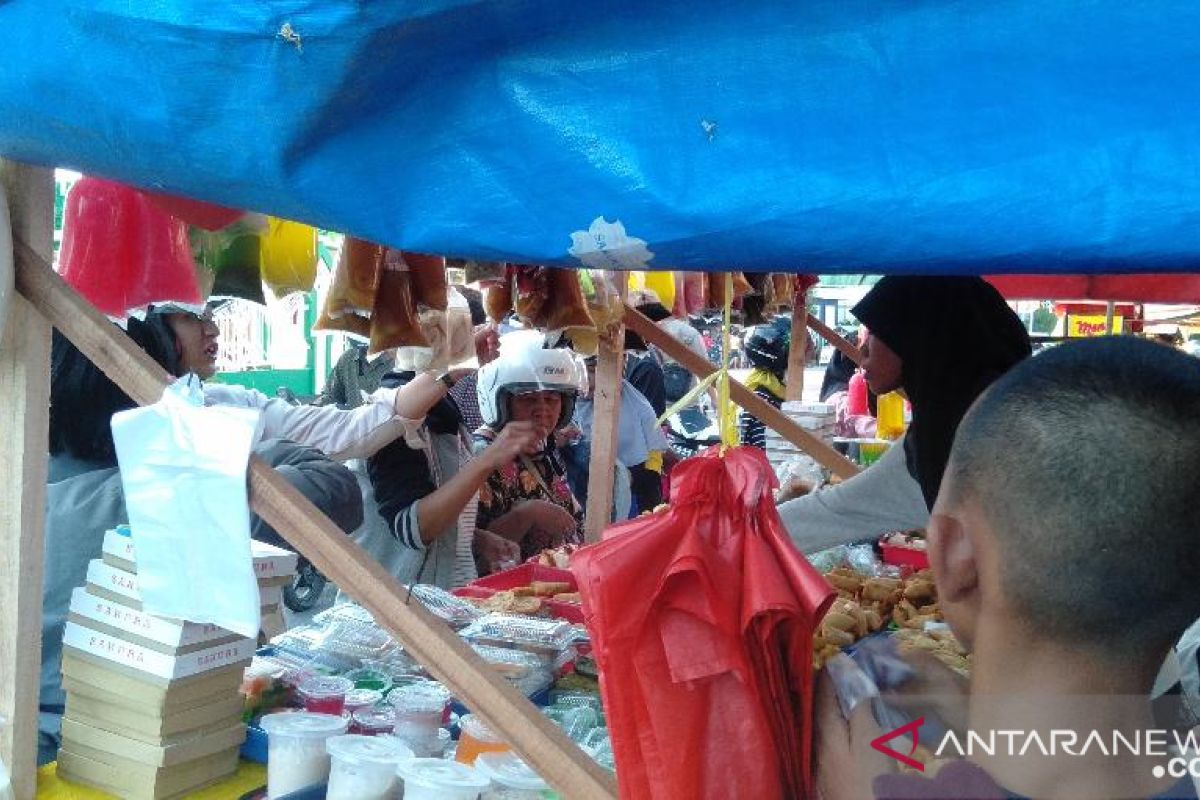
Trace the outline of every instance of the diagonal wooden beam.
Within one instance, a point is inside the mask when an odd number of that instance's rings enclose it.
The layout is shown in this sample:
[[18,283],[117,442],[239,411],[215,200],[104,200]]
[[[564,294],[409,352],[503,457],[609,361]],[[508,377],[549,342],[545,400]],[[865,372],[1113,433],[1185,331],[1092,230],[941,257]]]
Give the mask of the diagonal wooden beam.
[[[800,426],[782,412],[755,394],[739,381],[730,380],[730,388],[733,401],[841,478],[846,479],[858,474],[859,468],[823,441]],[[624,324],[701,379],[717,371],[710,362],[675,339],[630,305],[625,305]]]
[[[417,602],[406,602],[406,589],[260,458],[252,458],[249,467],[250,507],[325,574],[368,610],[414,657],[518,751],[534,769],[567,798],[616,798],[616,779],[596,763],[449,628]],[[21,242],[15,242],[18,291],[138,404],[156,403],[167,383],[167,373],[55,274],[47,261]]]
[[828,341],[837,349],[847,356],[857,365],[861,365],[862,357],[861,351],[832,328],[810,313],[807,316],[807,326],[815,331]]

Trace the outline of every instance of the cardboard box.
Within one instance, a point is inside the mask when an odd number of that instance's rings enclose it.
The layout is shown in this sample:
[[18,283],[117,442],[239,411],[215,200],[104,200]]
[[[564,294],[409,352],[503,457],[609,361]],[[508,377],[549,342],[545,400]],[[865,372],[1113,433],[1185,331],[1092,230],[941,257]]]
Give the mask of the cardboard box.
[[86,693],[80,694],[67,690],[66,714],[79,722],[149,744],[160,745],[173,744],[183,739],[221,730],[241,721],[245,700],[237,691],[217,696],[213,702],[185,709],[173,709],[166,711],[159,706],[147,705],[137,709],[96,698]]
[[128,738],[72,719],[69,709],[62,719],[62,735],[63,749],[82,755],[111,763],[116,759],[123,759],[150,767],[172,767],[240,747],[245,738],[245,726],[240,722],[215,731],[191,737],[165,745],[153,745]]
[[73,591],[70,607],[70,616],[75,621],[98,630],[110,632],[114,631],[131,641],[170,653],[186,652],[244,637],[212,624],[183,622],[150,614],[87,592],[82,586]]
[[[268,544],[251,540],[251,553],[256,577],[260,583],[281,578],[288,578],[295,573],[298,561],[297,554]],[[136,557],[133,541],[133,537],[124,532],[128,529],[124,527],[106,532],[103,545],[103,560],[116,568],[136,574]]]
[[63,687],[67,693],[87,697],[142,713],[147,713],[147,709],[157,709],[165,716],[221,702],[237,694],[249,661],[178,680],[170,681],[70,648],[64,648],[62,663]]
[[[142,610],[141,597],[136,574],[113,566],[100,559],[93,559],[89,564],[87,576],[87,591],[97,596],[126,605],[137,610]],[[282,585],[260,587],[260,607],[265,608],[279,604],[282,599]]]
[[236,772],[238,764],[238,753],[236,749],[224,751],[170,768],[153,768],[124,759],[107,760],[73,751],[65,746],[58,754],[57,773],[61,779],[95,788],[128,800],[171,800],[188,796],[200,789],[221,781]]
[[166,654],[84,626],[68,620],[64,631],[63,646],[106,659],[114,663],[167,680],[184,678],[236,664],[246,664],[253,656],[256,644],[253,640],[244,639],[178,655]]

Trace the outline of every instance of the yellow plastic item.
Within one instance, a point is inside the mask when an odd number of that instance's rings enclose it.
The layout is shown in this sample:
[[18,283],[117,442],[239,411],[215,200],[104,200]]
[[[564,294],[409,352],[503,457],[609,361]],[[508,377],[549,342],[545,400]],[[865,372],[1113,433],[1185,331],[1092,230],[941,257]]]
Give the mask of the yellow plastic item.
[[896,440],[905,433],[904,412],[904,400],[898,392],[890,392],[878,397],[877,406],[877,434],[879,438],[887,440]]
[[268,230],[262,241],[261,260],[261,278],[279,298],[292,293],[311,291],[315,283],[317,268],[317,230],[310,226],[273,217],[268,217]]
[[673,307],[676,293],[674,272],[669,271],[629,271],[628,276],[628,287],[631,293],[644,289],[653,291],[657,296],[662,304],[669,310]]

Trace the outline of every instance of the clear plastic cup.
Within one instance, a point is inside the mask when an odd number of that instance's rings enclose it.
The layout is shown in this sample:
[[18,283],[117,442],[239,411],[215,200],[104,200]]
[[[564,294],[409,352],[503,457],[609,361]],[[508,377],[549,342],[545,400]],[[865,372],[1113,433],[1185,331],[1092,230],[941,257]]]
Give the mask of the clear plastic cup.
[[362,709],[373,707],[380,703],[383,699],[384,695],[381,691],[374,689],[365,689],[357,688],[350,691],[345,695],[344,706],[346,711],[352,714]]
[[350,728],[351,733],[369,736],[376,736],[394,733],[395,724],[395,711],[389,707],[372,707],[360,709],[352,714],[352,720]]
[[394,689],[388,696],[388,701],[396,713],[396,724],[398,731],[406,735],[432,735],[443,724],[448,709],[450,697],[449,692],[440,684],[429,680]]
[[479,756],[474,765],[476,770],[492,781],[491,787],[483,793],[481,800],[542,800],[543,794],[550,788],[546,782],[522,760],[513,753],[488,752]]
[[297,690],[306,710],[310,712],[340,716],[345,709],[346,695],[355,688],[353,682],[343,677],[318,676],[302,681]]
[[471,714],[467,714],[460,718],[459,723],[460,733],[455,760],[466,765],[473,765],[480,754],[490,752],[507,752],[511,750],[511,746],[495,733],[479,718]]
[[396,795],[398,784],[396,769],[401,761],[413,758],[412,751],[394,738],[384,738],[354,735],[334,736],[326,741],[327,752],[331,758],[331,767],[326,796],[327,800],[391,800]]
[[330,758],[326,749],[326,741],[331,737],[345,734],[349,721],[340,716],[306,712],[284,712],[264,716],[259,724],[268,735],[268,798],[277,798],[316,784],[324,783],[329,776]]
[[392,736],[411,749],[417,758],[447,758],[453,755],[454,742],[448,729],[440,728],[430,732],[405,730],[398,725],[393,731]]
[[490,786],[490,780],[475,769],[456,762],[433,758],[418,758],[399,763],[396,771],[404,786],[403,800],[477,800],[480,794]]
[[364,667],[345,673],[344,677],[351,680],[356,688],[377,690],[385,694],[392,688],[392,678],[382,670],[369,667]]

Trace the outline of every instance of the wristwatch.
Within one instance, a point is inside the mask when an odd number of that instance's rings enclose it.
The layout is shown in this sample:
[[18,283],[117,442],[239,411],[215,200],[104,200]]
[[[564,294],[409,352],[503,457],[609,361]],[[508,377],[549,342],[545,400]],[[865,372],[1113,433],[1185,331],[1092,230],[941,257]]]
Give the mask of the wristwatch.
[[450,372],[446,371],[437,376],[436,380],[444,384],[448,389],[452,389],[456,381]]

